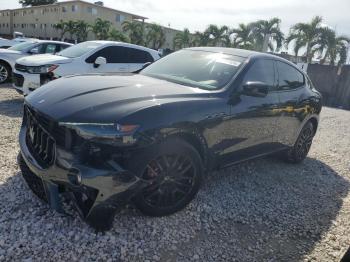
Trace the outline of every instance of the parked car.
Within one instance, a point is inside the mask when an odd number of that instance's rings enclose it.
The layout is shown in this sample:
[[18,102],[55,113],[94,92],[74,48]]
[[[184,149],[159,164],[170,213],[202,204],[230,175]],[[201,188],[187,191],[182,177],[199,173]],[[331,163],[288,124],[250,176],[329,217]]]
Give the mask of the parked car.
[[0,84],[10,80],[13,71],[15,66],[15,61],[20,58],[30,56],[36,54],[42,54],[46,53],[53,54],[62,50],[73,45],[68,43],[55,41],[37,40],[32,40],[21,43],[17,44],[7,49],[0,49]]
[[31,38],[26,38],[23,33],[19,32],[14,32],[13,35],[13,39],[10,39],[0,38],[0,48],[8,48],[20,43],[25,42],[37,40],[39,39]]
[[224,48],[190,48],[173,53],[152,64],[137,74],[108,75],[102,74],[68,77],[50,83],[25,98],[24,116],[19,138],[21,151],[19,161],[23,176],[34,193],[57,210],[61,211],[59,192],[69,192],[83,218],[91,225],[100,230],[108,229],[112,224],[114,213],[132,199],[143,213],[153,216],[169,215],[185,207],[195,196],[206,173],[211,170],[228,166],[249,159],[277,152],[289,162],[298,163],[306,158],[318,126],[322,95],[315,89],[307,75],[290,62],[275,56],[244,50]]
[[99,73],[108,73],[133,72],[141,69],[144,64],[150,62],[154,62],[160,58],[159,53],[154,50],[136,45],[118,42],[106,41],[88,41],[76,45],[61,52],[56,55],[44,55],[24,58],[17,60],[16,69],[14,73],[14,87],[18,90],[26,95],[42,85],[48,82],[61,77],[74,74]]

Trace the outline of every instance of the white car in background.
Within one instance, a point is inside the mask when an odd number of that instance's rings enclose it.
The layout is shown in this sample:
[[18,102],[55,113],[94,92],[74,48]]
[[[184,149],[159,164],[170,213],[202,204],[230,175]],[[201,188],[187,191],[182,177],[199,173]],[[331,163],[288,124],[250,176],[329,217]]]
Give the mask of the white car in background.
[[33,40],[29,41],[23,42],[6,49],[0,49],[0,84],[10,80],[13,70],[15,66],[15,61],[20,58],[36,54],[43,54],[48,53],[53,54],[61,51],[68,47],[72,46],[72,44],[57,41],[39,40]]
[[0,38],[0,48],[8,48],[15,45],[20,43],[30,41],[37,40],[39,39],[31,38],[26,38],[23,33],[19,32],[14,32],[13,37],[13,39],[10,39]]
[[147,63],[152,63],[160,58],[159,52],[145,47],[126,43],[109,41],[87,41],[68,48],[61,52],[55,55],[40,55],[18,59],[16,62],[15,70],[13,74],[14,86],[18,91],[26,95],[48,82],[61,77],[70,75],[94,73],[109,73],[134,72],[141,69]]

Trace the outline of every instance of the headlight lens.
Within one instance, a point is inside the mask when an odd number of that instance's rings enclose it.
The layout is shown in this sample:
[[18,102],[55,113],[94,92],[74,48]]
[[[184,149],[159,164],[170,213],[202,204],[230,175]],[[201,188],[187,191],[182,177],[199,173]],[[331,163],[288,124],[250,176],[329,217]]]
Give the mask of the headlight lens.
[[101,142],[111,143],[112,142],[126,144],[131,144],[136,141],[134,137],[135,132],[139,129],[140,125],[125,125],[109,123],[60,123],[59,125],[67,127],[76,131],[78,135],[88,140],[93,140]]
[[58,65],[45,65],[43,66],[37,66],[29,67],[27,68],[28,72],[32,74],[36,74],[49,73],[53,71],[59,67]]

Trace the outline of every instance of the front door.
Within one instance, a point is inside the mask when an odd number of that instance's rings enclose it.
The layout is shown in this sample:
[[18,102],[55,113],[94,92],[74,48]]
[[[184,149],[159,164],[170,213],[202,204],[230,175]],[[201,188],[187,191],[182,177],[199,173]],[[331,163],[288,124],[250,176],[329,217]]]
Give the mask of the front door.
[[[276,149],[273,138],[278,117],[274,110],[278,107],[279,100],[276,88],[277,79],[273,60],[265,59],[257,59],[248,66],[236,82],[234,90],[229,102],[231,108],[229,125],[230,129],[230,138],[225,142],[230,144],[222,154],[222,165],[226,165],[233,162],[237,162],[243,160],[259,155],[273,151]],[[263,97],[256,97],[242,94],[243,85],[249,82],[262,82],[267,84],[269,88],[267,95]]]

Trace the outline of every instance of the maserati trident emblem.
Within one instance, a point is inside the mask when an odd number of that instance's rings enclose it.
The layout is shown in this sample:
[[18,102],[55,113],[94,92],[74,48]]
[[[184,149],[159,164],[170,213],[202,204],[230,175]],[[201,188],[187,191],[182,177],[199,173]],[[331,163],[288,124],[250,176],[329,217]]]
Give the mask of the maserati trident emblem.
[[35,134],[34,131],[34,127],[32,126],[30,126],[29,131],[29,137],[32,143],[34,143]]

